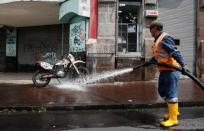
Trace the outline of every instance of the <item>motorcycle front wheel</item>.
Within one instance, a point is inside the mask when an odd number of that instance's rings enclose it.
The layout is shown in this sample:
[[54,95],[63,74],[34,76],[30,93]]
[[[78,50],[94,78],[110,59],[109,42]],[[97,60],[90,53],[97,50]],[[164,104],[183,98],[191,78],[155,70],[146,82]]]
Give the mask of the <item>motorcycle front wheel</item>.
[[33,74],[32,80],[35,87],[44,87],[48,85],[51,79],[50,77],[42,77],[49,74],[48,73],[38,70]]
[[80,73],[79,77],[86,77],[89,73],[88,69],[86,67],[82,66],[78,67],[78,69]]
[[72,79],[76,82],[82,83],[82,82],[86,81],[87,78],[86,78],[89,73],[88,69],[87,68],[83,66],[81,66],[77,67],[78,70],[80,74],[78,74],[73,68],[71,75]]

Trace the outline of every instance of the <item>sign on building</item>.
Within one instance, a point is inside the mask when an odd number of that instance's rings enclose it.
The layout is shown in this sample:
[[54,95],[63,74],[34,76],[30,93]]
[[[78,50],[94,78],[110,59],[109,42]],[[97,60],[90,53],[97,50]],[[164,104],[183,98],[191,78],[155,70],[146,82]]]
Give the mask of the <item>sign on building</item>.
[[146,10],[145,12],[145,16],[148,17],[157,17],[159,13],[158,10]]
[[86,24],[85,20],[83,21],[82,21],[70,24],[70,46],[69,51],[72,52],[85,52],[86,35]]
[[158,5],[157,0],[145,0],[145,17],[157,17],[159,14],[158,9]]
[[16,57],[16,29],[12,29],[14,30],[7,30],[6,46],[6,56],[11,57]]
[[145,0],[145,4],[152,4],[156,5],[157,4],[157,0]]

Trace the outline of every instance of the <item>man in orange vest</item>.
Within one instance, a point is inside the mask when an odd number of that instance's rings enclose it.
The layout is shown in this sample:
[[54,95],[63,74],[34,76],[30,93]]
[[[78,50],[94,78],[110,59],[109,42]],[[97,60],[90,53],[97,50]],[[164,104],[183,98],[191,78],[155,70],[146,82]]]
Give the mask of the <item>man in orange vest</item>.
[[[168,113],[164,115],[164,120],[160,122],[160,125],[163,126],[168,127],[178,125],[178,117],[180,114],[178,110],[178,103],[177,90],[179,78],[179,72],[174,70],[170,68],[160,67],[158,67],[160,72],[158,83],[158,91],[160,96],[166,101],[168,108]],[[186,69],[183,58],[180,52],[181,51],[178,51],[173,38],[169,35],[167,33],[163,32],[163,25],[161,22],[155,21],[150,24],[150,32],[151,34],[155,39],[154,43],[152,47],[153,56],[151,60],[151,62],[165,63],[171,65],[179,67],[181,66],[183,70]]]

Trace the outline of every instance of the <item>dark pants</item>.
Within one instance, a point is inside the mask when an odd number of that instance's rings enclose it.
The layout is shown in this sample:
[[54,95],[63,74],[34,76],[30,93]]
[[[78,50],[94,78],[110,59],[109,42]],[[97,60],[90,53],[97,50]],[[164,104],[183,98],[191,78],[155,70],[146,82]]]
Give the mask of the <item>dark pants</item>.
[[161,71],[159,77],[158,89],[159,95],[163,98],[168,102],[178,102],[177,92],[178,88],[178,84],[180,73],[177,71]]

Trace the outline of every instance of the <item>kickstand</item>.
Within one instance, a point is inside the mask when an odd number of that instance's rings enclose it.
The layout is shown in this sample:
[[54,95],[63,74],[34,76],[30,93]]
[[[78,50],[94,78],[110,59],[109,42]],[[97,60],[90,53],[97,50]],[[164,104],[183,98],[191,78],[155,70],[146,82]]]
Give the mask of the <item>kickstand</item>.
[[56,78],[59,83],[61,84],[60,80],[57,78]]

